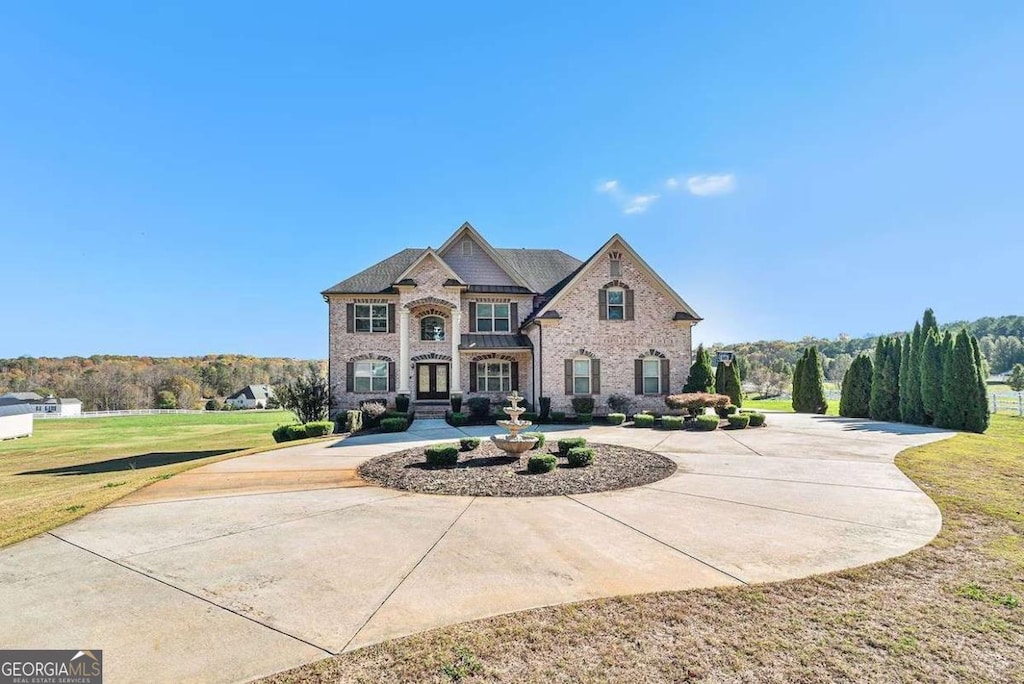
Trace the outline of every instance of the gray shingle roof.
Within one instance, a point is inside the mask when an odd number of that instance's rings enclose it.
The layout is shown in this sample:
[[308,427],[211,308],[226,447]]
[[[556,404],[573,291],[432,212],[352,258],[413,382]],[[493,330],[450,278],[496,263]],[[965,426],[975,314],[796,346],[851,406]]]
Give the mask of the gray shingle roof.
[[379,293],[388,290],[398,278],[425,250],[421,248],[409,248],[403,250],[323,291],[323,294],[346,293],[358,293],[362,294]]
[[531,348],[532,346],[527,336],[515,334],[497,334],[474,333],[461,335],[460,349],[465,350],[471,349],[476,350]]
[[1,395],[0,394],[0,399],[12,399],[24,402],[41,400],[43,397],[37,393],[29,391],[30,392],[11,392]]
[[576,270],[584,262],[557,249],[536,249],[496,248],[498,253],[527,283],[535,293],[544,293]]

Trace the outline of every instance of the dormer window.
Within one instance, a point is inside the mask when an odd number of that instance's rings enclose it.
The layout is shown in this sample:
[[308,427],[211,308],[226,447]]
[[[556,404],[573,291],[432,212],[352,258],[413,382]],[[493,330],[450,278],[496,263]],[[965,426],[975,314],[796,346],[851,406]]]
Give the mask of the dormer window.
[[607,291],[607,320],[625,320],[625,291],[621,288],[609,288]]

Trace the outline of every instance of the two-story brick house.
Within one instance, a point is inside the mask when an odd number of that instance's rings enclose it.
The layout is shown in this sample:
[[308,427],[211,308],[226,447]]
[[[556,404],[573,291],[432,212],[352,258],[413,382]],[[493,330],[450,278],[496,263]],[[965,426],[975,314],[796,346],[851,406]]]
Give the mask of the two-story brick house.
[[469,223],[464,224],[439,248],[405,249],[322,292],[329,309],[329,371],[333,394],[332,411],[355,406],[364,399],[408,394],[413,401],[444,401],[455,395],[487,395],[498,401],[516,389],[532,404],[541,396],[551,397],[552,410],[570,410],[573,396],[593,396],[600,413],[612,394],[628,395],[637,407],[664,408],[663,397],[682,388],[691,363],[691,329],[701,317],[617,234],[585,261],[552,249],[493,248]]

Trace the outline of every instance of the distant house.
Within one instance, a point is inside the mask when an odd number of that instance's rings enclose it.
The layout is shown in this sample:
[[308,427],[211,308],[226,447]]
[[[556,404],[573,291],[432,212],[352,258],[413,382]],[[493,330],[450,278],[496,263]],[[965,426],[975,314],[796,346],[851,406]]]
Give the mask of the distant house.
[[11,405],[18,405],[27,404],[38,401],[42,401],[43,397],[37,393],[33,392],[10,392],[0,396],[0,406]]
[[27,403],[0,404],[0,439],[8,439],[31,436],[33,432],[33,411]]
[[237,409],[248,409],[267,408],[269,402],[273,397],[273,391],[269,384],[258,384],[256,385],[249,385],[245,387],[226,398],[225,404],[232,406]]
[[714,362],[715,367],[720,363],[724,363],[728,366],[734,361],[735,357],[734,352],[728,351],[719,351],[716,355]]
[[57,416],[64,417],[81,415],[82,411],[82,402],[76,398],[59,398],[52,395],[38,401],[34,401],[29,404],[32,408],[35,414],[41,414],[49,416]]

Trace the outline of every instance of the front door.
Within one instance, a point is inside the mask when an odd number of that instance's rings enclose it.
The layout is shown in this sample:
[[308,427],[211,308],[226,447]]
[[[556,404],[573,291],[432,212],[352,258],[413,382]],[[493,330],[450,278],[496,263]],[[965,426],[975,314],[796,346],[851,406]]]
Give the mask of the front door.
[[447,400],[450,396],[449,392],[448,375],[449,366],[445,363],[418,363],[417,368],[417,399]]

